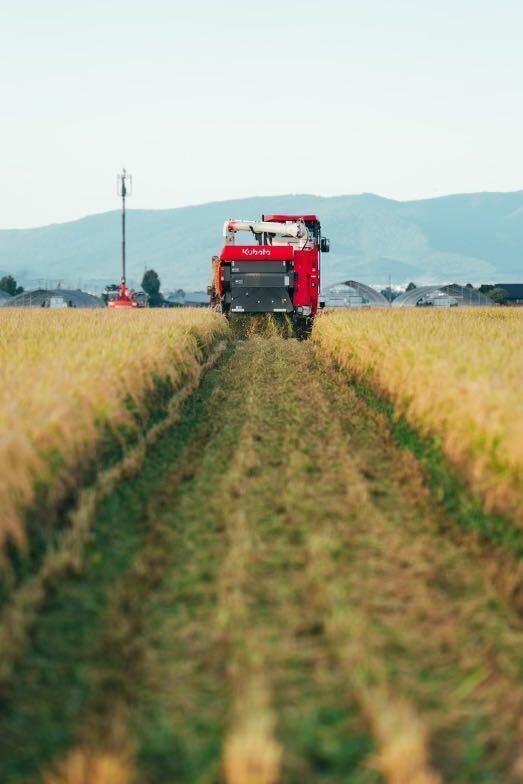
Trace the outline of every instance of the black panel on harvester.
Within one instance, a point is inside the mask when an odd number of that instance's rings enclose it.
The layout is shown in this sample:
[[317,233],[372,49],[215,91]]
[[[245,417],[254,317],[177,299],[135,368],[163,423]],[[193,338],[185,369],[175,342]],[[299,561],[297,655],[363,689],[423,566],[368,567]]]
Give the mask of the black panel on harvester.
[[272,288],[283,287],[289,288],[294,286],[294,277],[292,272],[281,272],[277,274],[273,273],[255,273],[237,274],[233,273],[231,277],[231,286],[256,287]]
[[232,261],[231,266],[230,286],[231,300],[231,312],[257,313],[270,312],[293,313],[293,307],[291,294],[294,284],[294,275],[292,261]]
[[231,261],[232,273],[278,273],[292,268],[292,262],[286,261]]

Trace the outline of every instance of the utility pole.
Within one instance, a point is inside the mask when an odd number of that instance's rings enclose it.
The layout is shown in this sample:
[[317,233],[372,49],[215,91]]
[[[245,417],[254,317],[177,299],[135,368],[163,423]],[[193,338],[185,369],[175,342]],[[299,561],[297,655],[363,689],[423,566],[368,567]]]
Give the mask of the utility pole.
[[122,272],[122,282],[126,284],[126,198],[132,194],[132,177],[123,167],[122,173],[117,175],[117,188],[118,194],[122,199],[121,226],[122,235],[121,244]]

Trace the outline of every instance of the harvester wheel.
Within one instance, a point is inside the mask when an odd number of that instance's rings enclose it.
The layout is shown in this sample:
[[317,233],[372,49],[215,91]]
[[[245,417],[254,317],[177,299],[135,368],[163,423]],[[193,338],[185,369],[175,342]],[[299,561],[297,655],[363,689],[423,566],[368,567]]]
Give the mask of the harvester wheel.
[[310,336],[312,329],[312,319],[307,317],[308,318],[298,318],[294,319],[294,327],[295,335],[298,340],[306,340]]

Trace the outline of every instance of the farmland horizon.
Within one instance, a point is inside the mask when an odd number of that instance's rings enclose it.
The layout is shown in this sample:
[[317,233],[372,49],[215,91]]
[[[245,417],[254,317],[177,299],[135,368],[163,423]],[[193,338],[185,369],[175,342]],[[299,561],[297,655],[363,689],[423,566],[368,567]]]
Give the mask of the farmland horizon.
[[[202,290],[207,286],[210,260],[221,248],[223,221],[232,218],[253,219],[264,213],[316,213],[321,221],[323,234],[331,239],[331,254],[324,259],[322,281],[324,285],[352,279],[372,285],[405,285],[411,281],[422,284],[518,282],[523,265],[519,239],[523,228],[523,190],[453,194],[416,200],[392,199],[372,193],[332,196],[305,194],[286,194],[222,200],[171,208],[146,209],[128,202],[128,277],[131,285],[138,286],[145,268],[154,268],[160,276],[164,289]],[[69,221],[24,229],[0,229],[0,275],[13,274],[25,288],[35,288],[41,280],[60,281],[63,287],[99,290],[119,277],[120,223],[117,198],[113,210],[98,212]]]

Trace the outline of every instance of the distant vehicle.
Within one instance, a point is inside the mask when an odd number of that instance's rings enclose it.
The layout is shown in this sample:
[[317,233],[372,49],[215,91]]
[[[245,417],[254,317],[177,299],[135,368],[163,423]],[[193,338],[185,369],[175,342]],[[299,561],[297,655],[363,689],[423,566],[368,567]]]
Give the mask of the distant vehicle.
[[148,295],[143,291],[136,291],[135,293],[135,297],[138,307],[147,307],[148,305]]
[[110,308],[120,309],[137,308],[144,308],[147,304],[147,295],[143,292],[136,292],[132,289],[128,288],[125,283],[125,279],[123,277],[119,285],[118,291],[114,292],[108,292],[107,301],[107,306]]

